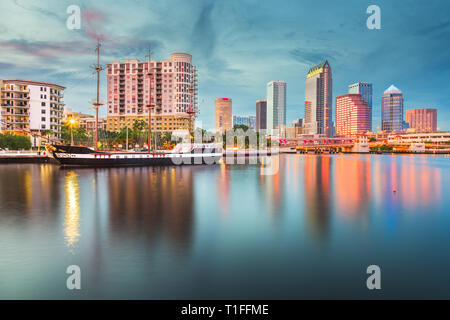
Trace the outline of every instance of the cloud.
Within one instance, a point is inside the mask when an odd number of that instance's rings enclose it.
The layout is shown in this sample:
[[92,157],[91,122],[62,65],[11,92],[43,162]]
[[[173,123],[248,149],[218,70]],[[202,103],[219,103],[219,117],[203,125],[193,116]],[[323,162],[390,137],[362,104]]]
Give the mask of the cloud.
[[192,33],[192,50],[196,52],[201,58],[206,59],[211,59],[213,55],[216,43],[216,34],[212,20],[211,16],[214,8],[214,1],[208,1],[200,10],[200,12],[194,26]]

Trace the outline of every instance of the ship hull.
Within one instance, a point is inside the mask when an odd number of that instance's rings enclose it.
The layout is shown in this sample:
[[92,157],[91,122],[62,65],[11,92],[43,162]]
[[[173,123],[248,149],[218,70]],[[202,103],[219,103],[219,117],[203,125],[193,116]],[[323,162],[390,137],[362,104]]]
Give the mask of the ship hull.
[[218,164],[222,156],[207,156],[192,158],[194,157],[185,157],[180,160],[179,158],[175,159],[171,157],[140,158],[110,158],[108,157],[102,158],[98,156],[97,158],[77,157],[74,156],[70,157],[65,156],[65,157],[54,155],[55,160],[62,166],[78,166],[101,167],[130,166],[167,166],[190,165]]
[[78,166],[101,167],[126,166],[166,166],[191,165],[218,164],[222,157],[222,152],[215,149],[204,149],[196,152],[194,151],[182,153],[159,152],[147,153],[128,152],[124,153],[114,152],[110,153],[106,152],[100,152],[84,147],[58,146],[52,146],[50,149],[56,161],[63,166]]

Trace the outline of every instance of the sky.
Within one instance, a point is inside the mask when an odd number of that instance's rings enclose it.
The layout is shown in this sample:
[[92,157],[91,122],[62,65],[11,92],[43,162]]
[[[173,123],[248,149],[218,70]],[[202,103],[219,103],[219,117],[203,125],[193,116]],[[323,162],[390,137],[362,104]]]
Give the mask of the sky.
[[[309,69],[325,60],[329,61],[332,69],[334,106],[336,97],[347,93],[348,85],[358,82],[369,82],[373,84],[373,126],[376,130],[380,126],[382,93],[392,84],[402,90],[405,101],[405,109],[427,107],[438,108],[438,129],[450,131],[450,2],[446,0],[369,0],[284,0],[280,1],[252,0],[98,0],[94,1],[58,0],[0,0],[0,79],[24,79],[57,83],[66,87],[64,101],[68,107],[81,112],[92,112],[90,102],[95,98],[96,82],[91,66],[96,62],[94,49],[98,38],[103,42],[101,64],[133,57],[144,61],[150,45],[155,59],[164,59],[174,52],[186,52],[192,54],[194,64],[198,67],[200,120],[204,129],[212,128],[214,124],[214,99],[218,97],[233,98],[233,115],[255,115],[255,101],[266,97],[266,84],[274,79],[287,81],[287,124],[304,116],[305,77]],[[71,30],[66,27],[67,9],[72,4],[81,8],[81,30]],[[369,16],[366,11],[371,4],[381,8],[381,30],[369,30],[365,24]],[[103,72],[101,98],[106,102],[106,76]]]

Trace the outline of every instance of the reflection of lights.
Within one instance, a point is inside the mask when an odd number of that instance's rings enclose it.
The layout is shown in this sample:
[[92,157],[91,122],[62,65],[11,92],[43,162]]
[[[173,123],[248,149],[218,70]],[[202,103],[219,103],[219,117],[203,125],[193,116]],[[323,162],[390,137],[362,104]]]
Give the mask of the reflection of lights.
[[79,232],[79,215],[80,211],[79,198],[79,188],[78,177],[75,172],[71,171],[66,175],[65,188],[65,206],[66,210],[65,215],[65,236],[66,242],[68,247],[73,247],[78,241],[80,235]]

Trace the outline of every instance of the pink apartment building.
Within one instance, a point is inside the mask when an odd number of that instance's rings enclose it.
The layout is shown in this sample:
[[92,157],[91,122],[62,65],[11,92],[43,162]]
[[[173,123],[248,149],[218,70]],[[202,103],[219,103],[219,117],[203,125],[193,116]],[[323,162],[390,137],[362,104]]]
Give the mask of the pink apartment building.
[[371,130],[371,113],[370,108],[360,94],[346,94],[336,98],[336,135],[341,136],[346,136],[364,134]]
[[180,129],[186,127],[186,121],[190,108],[196,110],[197,98],[196,67],[192,65],[192,56],[184,53],[175,53],[170,55],[169,59],[162,60],[140,61],[136,59],[127,59],[122,62],[117,61],[107,64],[107,87],[108,93],[107,114],[108,130],[117,131],[127,125],[131,127],[135,120],[141,120],[148,121],[148,106],[152,104],[152,128],[161,131]]
[[409,125],[409,129],[413,129],[417,132],[433,132],[437,131],[437,109],[424,108],[426,109],[412,109],[406,111],[406,121]]

